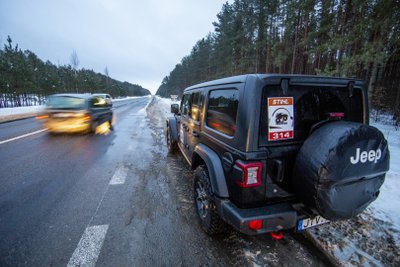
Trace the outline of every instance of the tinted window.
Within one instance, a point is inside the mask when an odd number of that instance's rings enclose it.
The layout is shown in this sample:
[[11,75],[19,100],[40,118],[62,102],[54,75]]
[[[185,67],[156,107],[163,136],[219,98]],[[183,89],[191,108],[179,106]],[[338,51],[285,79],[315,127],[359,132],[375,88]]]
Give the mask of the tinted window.
[[203,98],[201,94],[198,92],[196,92],[192,94],[192,100],[190,106],[190,115],[193,120],[198,121],[200,120],[202,109],[202,102]]
[[105,98],[98,96],[99,97],[94,97],[91,99],[90,100],[90,106],[94,108],[98,108],[105,107],[107,106],[107,102],[106,102]]
[[47,105],[49,108],[68,109],[80,109],[85,107],[85,99],[83,98],[68,96],[50,96],[48,100]]
[[181,108],[181,114],[184,115],[188,115],[189,111],[189,102],[190,96],[189,94],[185,94],[184,96],[183,94],[180,110]]
[[[347,87],[319,86],[291,86],[289,89],[290,95],[284,95],[287,97],[293,97],[294,105],[293,107],[294,111],[293,125],[294,131],[294,141],[303,141],[309,136],[311,128],[319,122],[331,119],[332,114],[342,114],[341,120],[353,121],[363,123],[363,108],[362,91],[358,88],[354,88],[353,96],[349,98],[349,91]],[[263,98],[261,123],[260,140],[262,145],[268,144],[268,97],[283,97],[281,86],[268,86],[263,89]]]
[[214,90],[209,93],[209,102],[207,112],[207,117],[206,122],[208,126],[216,130],[228,135],[233,136],[235,132],[236,128],[236,115],[237,115],[239,92],[233,88],[228,90]]

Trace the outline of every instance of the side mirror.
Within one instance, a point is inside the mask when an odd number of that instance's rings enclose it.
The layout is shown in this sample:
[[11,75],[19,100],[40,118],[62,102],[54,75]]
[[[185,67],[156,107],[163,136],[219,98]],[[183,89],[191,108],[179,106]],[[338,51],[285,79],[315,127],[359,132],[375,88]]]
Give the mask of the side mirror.
[[179,113],[179,104],[171,104],[171,113],[175,114],[175,115]]

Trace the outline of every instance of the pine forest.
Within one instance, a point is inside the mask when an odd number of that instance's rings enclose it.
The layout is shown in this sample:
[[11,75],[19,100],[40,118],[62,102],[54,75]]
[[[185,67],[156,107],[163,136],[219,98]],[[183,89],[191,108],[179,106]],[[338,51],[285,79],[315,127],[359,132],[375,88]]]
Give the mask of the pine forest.
[[114,97],[137,96],[147,95],[151,93],[139,85],[118,81],[109,77],[107,66],[104,74],[96,73],[92,70],[82,69],[78,69],[79,60],[75,51],[71,55],[71,64],[61,66],[57,66],[49,61],[44,62],[40,59],[32,52],[28,50],[22,51],[17,45],[13,45],[10,35],[3,49],[0,49],[0,108],[40,105],[43,104],[46,96],[55,93],[106,93],[110,94]]
[[232,4],[225,3],[217,16],[217,21],[213,23],[215,30],[196,43],[190,54],[182,59],[162,82],[157,92],[160,96],[181,95],[184,88],[194,84],[213,79],[249,73],[271,73],[304,74],[347,77],[352,77],[364,80],[368,87],[368,91],[373,108],[399,114],[400,96],[400,0],[235,0]]

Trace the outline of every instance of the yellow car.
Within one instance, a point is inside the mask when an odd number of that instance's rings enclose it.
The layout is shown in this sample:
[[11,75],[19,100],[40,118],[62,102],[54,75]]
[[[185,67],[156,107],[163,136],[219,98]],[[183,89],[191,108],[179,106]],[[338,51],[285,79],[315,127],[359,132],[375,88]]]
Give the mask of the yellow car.
[[107,126],[108,130],[112,130],[113,126],[112,125],[113,114],[111,101],[106,101],[103,95],[81,94],[56,94],[48,97],[47,104],[44,114],[38,117],[38,118],[42,119],[44,127],[46,127],[50,133],[71,133],[75,132],[94,133],[99,126]]

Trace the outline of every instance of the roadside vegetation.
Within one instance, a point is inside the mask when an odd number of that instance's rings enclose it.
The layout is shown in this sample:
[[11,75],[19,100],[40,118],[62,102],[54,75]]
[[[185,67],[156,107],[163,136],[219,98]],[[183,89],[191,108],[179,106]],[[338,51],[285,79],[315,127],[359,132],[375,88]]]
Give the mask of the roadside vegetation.
[[71,55],[71,64],[65,65],[55,65],[49,61],[44,62],[36,56],[36,54],[28,50],[22,51],[17,45],[13,45],[11,37],[8,35],[7,42],[2,49],[0,47],[0,108],[28,106],[44,104],[45,96],[56,93],[108,93],[114,97],[137,96],[149,95],[151,92],[139,85],[118,81],[109,77],[108,70],[106,66],[103,74],[97,73],[92,70],[84,69],[78,69],[79,63],[79,59],[75,50]]

